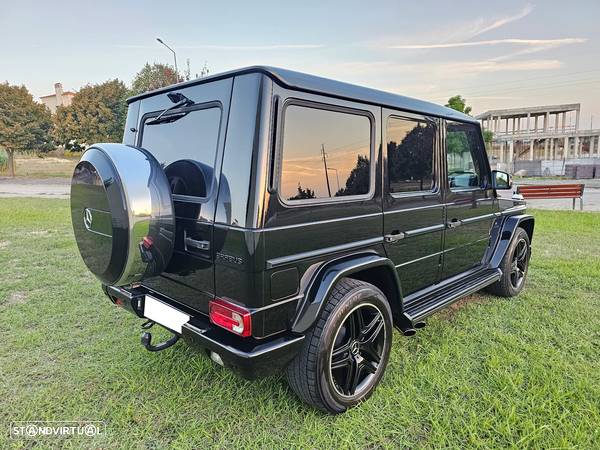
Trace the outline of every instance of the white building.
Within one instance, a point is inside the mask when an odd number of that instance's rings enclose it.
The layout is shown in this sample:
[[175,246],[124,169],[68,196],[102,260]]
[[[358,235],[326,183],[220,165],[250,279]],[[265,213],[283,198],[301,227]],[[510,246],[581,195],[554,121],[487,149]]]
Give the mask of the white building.
[[564,173],[565,164],[600,163],[600,129],[580,130],[580,103],[570,104],[541,106],[487,111],[475,117],[482,123],[482,128],[493,132],[493,140],[489,154],[491,162],[510,171],[524,169],[531,173],[556,175]]
[[70,91],[63,91],[62,84],[60,83],[55,83],[54,87],[55,89],[55,93],[40,97],[40,99],[42,102],[50,111],[53,115],[55,113],[58,106],[69,106],[75,93]]

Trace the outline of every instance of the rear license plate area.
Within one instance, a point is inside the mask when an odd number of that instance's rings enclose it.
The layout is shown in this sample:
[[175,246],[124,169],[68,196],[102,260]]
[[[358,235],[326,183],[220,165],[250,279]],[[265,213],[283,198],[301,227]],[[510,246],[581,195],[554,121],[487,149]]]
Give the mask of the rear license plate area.
[[190,320],[190,316],[167,304],[151,296],[145,295],[144,308],[143,316],[162,326],[180,334],[182,333],[182,326]]

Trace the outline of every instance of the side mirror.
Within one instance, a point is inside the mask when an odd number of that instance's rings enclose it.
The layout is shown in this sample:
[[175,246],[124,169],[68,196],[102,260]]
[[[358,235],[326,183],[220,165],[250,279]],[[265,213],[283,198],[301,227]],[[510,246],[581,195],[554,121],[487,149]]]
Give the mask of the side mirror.
[[511,176],[507,173],[502,171],[494,170],[492,173],[492,187],[497,190],[507,190],[512,188],[512,181]]

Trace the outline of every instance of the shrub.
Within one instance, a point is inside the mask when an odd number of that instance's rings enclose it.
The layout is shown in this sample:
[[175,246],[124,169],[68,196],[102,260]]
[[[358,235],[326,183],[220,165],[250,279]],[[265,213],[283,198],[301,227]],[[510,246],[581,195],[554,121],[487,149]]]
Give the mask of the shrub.
[[4,150],[0,149],[0,172],[3,172],[7,170],[8,160],[6,153],[5,154]]

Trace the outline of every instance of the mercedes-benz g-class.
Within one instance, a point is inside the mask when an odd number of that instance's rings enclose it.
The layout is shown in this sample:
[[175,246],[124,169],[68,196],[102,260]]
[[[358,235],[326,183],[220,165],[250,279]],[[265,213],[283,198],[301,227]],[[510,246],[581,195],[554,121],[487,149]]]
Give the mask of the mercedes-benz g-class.
[[[465,296],[485,288],[501,296],[514,296],[522,290],[527,273],[534,222],[521,201],[500,199],[496,191],[512,187],[509,174],[490,170],[479,123],[469,116],[436,104],[281,69],[251,67],[178,84],[129,98],[123,144],[93,144],[84,154],[74,171],[71,194],[72,221],[79,250],[88,269],[96,275],[110,300],[145,320],[142,344],[151,352],[168,348],[181,337],[217,362],[248,378],[285,371],[291,388],[308,404],[332,413],[339,413],[367,398],[382,378],[390,353],[393,328],[412,336],[427,316]],[[172,338],[156,345],[147,329],[156,324],[172,331]]]

